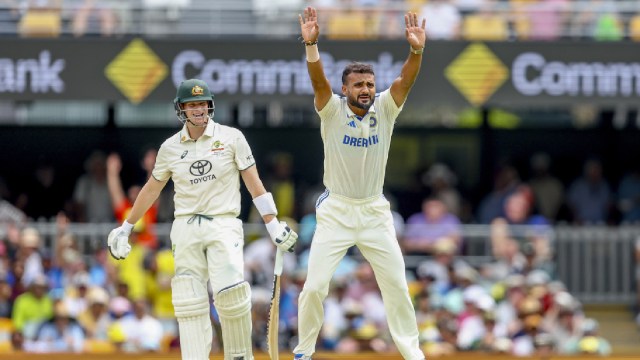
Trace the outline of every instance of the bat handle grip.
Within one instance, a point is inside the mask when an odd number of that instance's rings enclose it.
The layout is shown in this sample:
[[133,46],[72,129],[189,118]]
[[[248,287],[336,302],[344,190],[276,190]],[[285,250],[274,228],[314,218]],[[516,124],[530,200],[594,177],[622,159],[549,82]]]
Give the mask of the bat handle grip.
[[283,266],[283,259],[284,251],[283,251],[278,248],[276,248],[275,264],[274,269],[274,275],[279,276],[282,274]]

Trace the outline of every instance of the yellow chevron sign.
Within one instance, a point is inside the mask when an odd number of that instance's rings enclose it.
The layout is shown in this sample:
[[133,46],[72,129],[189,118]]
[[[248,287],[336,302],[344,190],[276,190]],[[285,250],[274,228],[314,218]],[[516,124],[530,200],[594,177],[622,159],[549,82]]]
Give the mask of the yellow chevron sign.
[[105,69],[105,75],[120,91],[132,103],[137,104],[143,101],[159,84],[167,75],[168,71],[168,67],[144,41],[140,39],[134,39],[109,63]]
[[509,76],[509,71],[487,46],[481,43],[473,43],[466,48],[445,70],[445,75],[449,80],[468,101],[475,106],[483,105],[493,94],[498,89],[499,89]]

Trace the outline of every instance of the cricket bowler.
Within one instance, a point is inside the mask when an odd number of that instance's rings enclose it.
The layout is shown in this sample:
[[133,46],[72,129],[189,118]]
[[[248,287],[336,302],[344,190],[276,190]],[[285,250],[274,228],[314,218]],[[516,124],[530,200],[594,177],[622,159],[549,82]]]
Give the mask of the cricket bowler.
[[409,44],[409,55],[398,76],[389,88],[377,95],[373,67],[367,64],[351,63],[345,67],[342,77],[342,96],[335,95],[324,72],[318,49],[319,30],[317,12],[309,6],[300,17],[301,32],[306,51],[307,66],[314,93],[314,104],[321,121],[320,126],[324,149],[324,183],[326,190],[318,199],[316,205],[317,228],[311,244],[306,281],[299,298],[299,314],[298,318],[299,342],[294,351],[294,359],[311,359],[319,332],[323,323],[323,301],[328,294],[329,284],[339,262],[351,246],[356,245],[372,266],[382,294],[390,333],[404,360],[418,360],[426,358],[419,347],[417,324],[405,277],[405,264],[395,233],[389,202],[382,195],[384,178],[394,123],[418,75],[426,39],[424,18],[420,26],[415,12],[405,14],[406,38]]

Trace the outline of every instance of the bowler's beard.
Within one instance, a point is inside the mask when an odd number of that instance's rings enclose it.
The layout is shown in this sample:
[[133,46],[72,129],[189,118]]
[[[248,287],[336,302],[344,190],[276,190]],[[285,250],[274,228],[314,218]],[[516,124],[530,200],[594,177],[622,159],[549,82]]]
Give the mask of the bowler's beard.
[[368,111],[372,104],[371,98],[368,104],[359,103],[357,97],[350,97],[349,99],[348,97],[349,104],[357,108],[364,109],[362,110]]

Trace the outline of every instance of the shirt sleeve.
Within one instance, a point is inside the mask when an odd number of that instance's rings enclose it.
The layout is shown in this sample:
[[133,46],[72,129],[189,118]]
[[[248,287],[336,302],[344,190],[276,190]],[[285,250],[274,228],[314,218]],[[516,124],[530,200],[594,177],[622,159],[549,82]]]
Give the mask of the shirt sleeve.
[[389,121],[395,122],[395,120],[399,114],[403,110],[404,103],[399,106],[397,106],[393,98],[390,93],[390,88],[380,93],[378,100],[380,104],[381,110],[387,115],[383,118],[389,119]]
[[247,169],[255,164],[255,160],[252,154],[251,149],[244,135],[238,130],[238,135],[236,139],[235,148],[235,160],[237,167],[240,171]]
[[329,100],[322,110],[315,109],[319,115],[322,122],[330,120],[336,119],[339,112],[341,100],[337,94],[333,94]]
[[170,161],[169,163],[169,158],[168,151],[164,143],[160,148],[157,155],[155,165],[151,175],[157,180],[160,181],[166,181],[171,177],[172,173],[169,167]]

